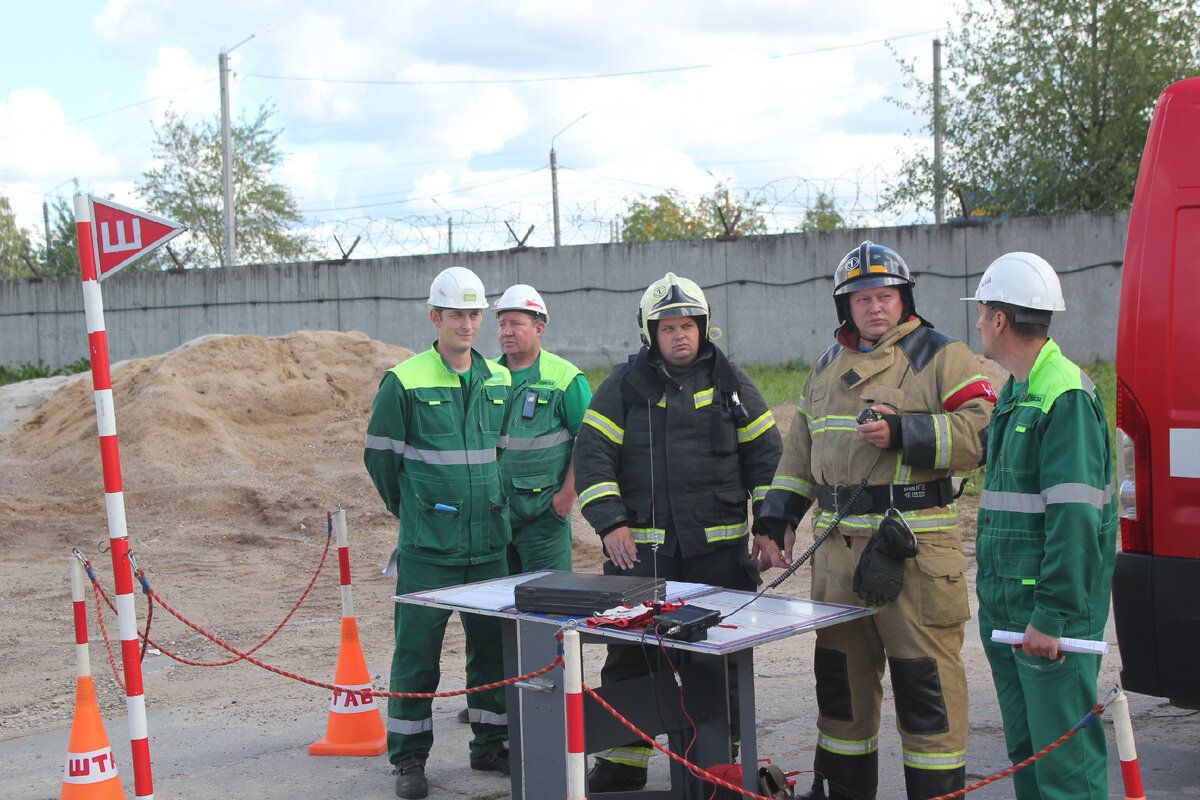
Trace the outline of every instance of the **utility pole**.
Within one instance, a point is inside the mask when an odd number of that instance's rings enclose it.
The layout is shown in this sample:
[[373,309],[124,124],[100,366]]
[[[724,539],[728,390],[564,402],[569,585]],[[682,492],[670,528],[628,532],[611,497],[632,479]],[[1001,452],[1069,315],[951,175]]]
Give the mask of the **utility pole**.
[[576,123],[588,115],[590,110],[571,122],[551,138],[550,159],[552,182],[552,201],[553,211],[554,245],[557,249],[561,245],[557,173],[556,154],[554,148],[554,139]]
[[48,201],[44,199],[43,204],[44,229],[45,231],[47,271],[52,274],[55,266],[55,257],[51,235]]
[[933,42],[933,125],[934,147],[934,197],[935,219],[936,224],[941,225],[944,221],[944,192],[942,158],[941,68],[941,40],[936,38]]
[[223,213],[224,235],[224,266],[234,266],[236,253],[235,238],[235,222],[232,185],[230,103],[228,81],[228,54],[233,48],[228,51],[222,50],[219,57],[221,113],[222,161],[222,180],[224,209]]
[[[235,228],[236,222],[233,201],[231,132],[229,79],[229,54],[259,34],[252,34],[232,47],[222,50],[219,56],[219,66],[221,111],[222,161],[222,175],[224,212],[223,216],[224,228],[224,266],[233,266],[236,262],[236,241]],[[265,34],[276,26],[272,25],[260,32]]]

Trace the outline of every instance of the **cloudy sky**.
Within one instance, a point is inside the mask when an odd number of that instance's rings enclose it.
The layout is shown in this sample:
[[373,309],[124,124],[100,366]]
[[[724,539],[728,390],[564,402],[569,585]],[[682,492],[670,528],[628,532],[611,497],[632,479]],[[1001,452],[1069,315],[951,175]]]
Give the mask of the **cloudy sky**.
[[818,192],[832,192],[842,212],[858,222],[908,223],[916,218],[876,212],[876,200],[899,163],[898,152],[922,123],[886,99],[907,97],[902,74],[886,42],[928,78],[934,41],[956,17],[953,0],[830,2],[826,0],[641,0],[519,0],[486,3],[475,0],[238,0],[111,0],[8,3],[3,11],[5,47],[0,49],[0,194],[9,198],[21,224],[41,239],[43,200],[73,195],[74,187],[142,208],[133,186],[151,165],[154,127],[169,104],[193,121],[219,116],[218,54],[231,48],[233,117],[252,116],[263,103],[272,105],[286,164],[274,177],[289,187],[330,258],[361,236],[355,256],[491,249],[512,244],[505,223],[534,247],[554,244],[549,147],[556,149],[562,243],[611,242],[613,226],[630,198],[675,189],[693,199],[721,182],[765,201],[772,233],[795,228]]

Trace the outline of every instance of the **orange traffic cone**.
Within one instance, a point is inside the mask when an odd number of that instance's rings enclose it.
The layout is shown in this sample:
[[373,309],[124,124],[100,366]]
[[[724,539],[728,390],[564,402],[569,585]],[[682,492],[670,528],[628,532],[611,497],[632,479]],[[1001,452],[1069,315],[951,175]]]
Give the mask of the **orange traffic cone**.
[[326,736],[311,745],[308,750],[310,755],[332,755],[375,756],[386,752],[386,734],[379,708],[371,691],[370,678],[359,640],[355,617],[342,617],[341,647],[334,680],[335,686],[330,709]]
[[77,677],[76,702],[60,799],[65,800],[125,800],[126,796],[122,787],[98,706],[92,676]]

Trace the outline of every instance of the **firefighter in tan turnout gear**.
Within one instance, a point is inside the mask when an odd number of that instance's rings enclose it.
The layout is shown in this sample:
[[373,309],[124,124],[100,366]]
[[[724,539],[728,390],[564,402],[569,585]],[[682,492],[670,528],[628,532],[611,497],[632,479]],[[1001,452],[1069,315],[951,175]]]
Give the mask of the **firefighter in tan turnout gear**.
[[835,344],[816,362],[805,382],[783,456],[754,529],[756,546],[780,565],[789,563],[799,520],[814,503],[814,536],[836,522],[838,527],[813,556],[812,597],[819,601],[879,607],[877,614],[817,631],[814,663],[819,714],[814,787],[804,798],[875,799],[878,780],[878,736],[884,667],[890,671],[909,800],[934,797],[964,787],[968,705],[965,672],[960,656],[968,610],[966,562],[957,526],[951,471],[972,469],[982,464],[987,425],[996,395],[966,344],[939,333],[916,313],[909,268],[893,249],[865,241],[843,258],[836,269],[834,295],[839,321]]
[[[697,283],[668,273],[644,292],[638,315],[644,348],[616,367],[597,390],[580,429],[575,448],[575,474],[582,514],[602,538],[608,574],[650,576],[752,591],[759,581],[759,567],[748,554],[747,504],[757,509],[775,470],[781,450],[781,437],[772,415],[750,377],[709,340],[709,304]],[[588,793],[631,791],[645,786],[650,749],[640,739],[597,755],[588,779]],[[611,645],[600,677],[605,685],[647,674],[647,656],[638,645]]]

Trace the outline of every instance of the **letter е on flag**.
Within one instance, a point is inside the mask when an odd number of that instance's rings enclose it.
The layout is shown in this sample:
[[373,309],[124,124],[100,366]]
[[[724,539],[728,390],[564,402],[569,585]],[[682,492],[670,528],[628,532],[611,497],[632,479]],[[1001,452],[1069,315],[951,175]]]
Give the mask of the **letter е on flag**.
[[98,280],[102,280],[187,230],[186,226],[169,220],[125,207],[110,201],[88,196],[92,208],[92,236],[95,253]]

